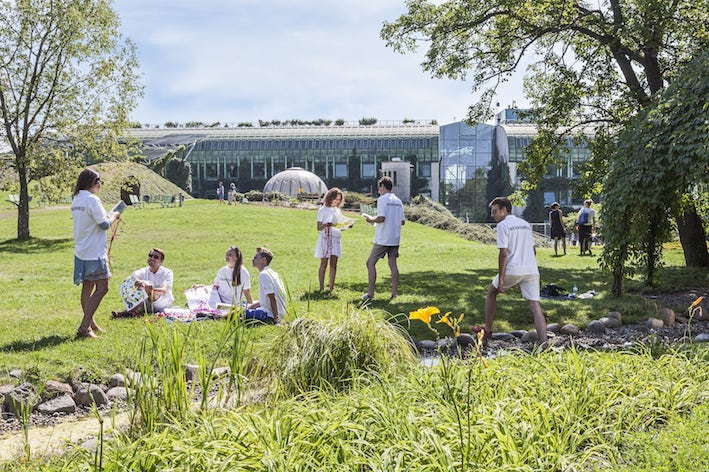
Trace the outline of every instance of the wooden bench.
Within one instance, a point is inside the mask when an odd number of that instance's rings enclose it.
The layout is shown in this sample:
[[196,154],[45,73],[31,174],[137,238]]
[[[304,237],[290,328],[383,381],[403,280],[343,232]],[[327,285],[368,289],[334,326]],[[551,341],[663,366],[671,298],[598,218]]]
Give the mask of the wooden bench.
[[143,207],[143,202],[139,199],[137,195],[131,194],[129,194],[129,198],[131,205],[132,206],[136,209],[142,209]]

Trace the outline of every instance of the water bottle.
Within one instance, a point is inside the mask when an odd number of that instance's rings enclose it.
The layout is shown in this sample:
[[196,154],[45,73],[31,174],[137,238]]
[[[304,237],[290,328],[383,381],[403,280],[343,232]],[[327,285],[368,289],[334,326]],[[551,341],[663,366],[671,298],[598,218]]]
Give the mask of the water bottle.
[[573,298],[576,298],[578,293],[578,288],[576,284],[574,284],[573,289]]

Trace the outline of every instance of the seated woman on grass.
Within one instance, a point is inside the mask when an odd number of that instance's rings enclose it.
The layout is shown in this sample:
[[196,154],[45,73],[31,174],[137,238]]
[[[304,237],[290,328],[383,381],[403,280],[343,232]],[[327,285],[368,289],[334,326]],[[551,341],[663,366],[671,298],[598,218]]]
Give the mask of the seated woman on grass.
[[[225,305],[239,305],[244,298],[250,305],[253,301],[250,292],[250,275],[247,269],[243,265],[243,255],[240,249],[236,246],[232,246],[227,249],[225,256],[225,260],[227,264],[218,271],[213,284],[211,301]],[[216,296],[214,292],[218,293],[218,301]]]

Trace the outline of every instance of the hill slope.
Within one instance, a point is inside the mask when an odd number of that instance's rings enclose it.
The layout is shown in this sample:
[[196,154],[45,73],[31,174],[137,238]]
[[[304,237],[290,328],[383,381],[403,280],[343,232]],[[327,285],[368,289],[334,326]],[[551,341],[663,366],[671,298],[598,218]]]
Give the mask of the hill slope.
[[101,190],[100,196],[106,205],[116,201],[120,198],[120,187],[130,176],[134,176],[140,184],[140,191],[141,195],[176,194],[183,193],[186,199],[191,198],[184,190],[169,181],[141,164],[130,162],[113,162],[109,163],[103,163],[89,166],[100,174],[105,183]]

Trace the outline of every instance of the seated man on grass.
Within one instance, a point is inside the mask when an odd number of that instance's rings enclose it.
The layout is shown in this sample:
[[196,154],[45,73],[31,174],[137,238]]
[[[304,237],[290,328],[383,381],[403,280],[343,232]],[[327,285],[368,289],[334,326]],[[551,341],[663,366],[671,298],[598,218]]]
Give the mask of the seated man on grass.
[[273,254],[269,249],[262,247],[256,248],[256,253],[252,260],[252,265],[259,271],[258,284],[259,299],[253,303],[248,305],[245,314],[245,319],[252,319],[271,324],[280,322],[283,318],[286,312],[285,291],[283,283],[278,274],[269,266],[273,258]]
[[172,292],[173,280],[173,271],[162,266],[165,256],[165,252],[158,248],[152,248],[148,255],[148,266],[134,271],[129,279],[134,279],[134,286],[144,291],[147,296],[145,303],[141,303],[129,311],[117,312],[113,312],[113,317],[138,316],[148,313],[158,313],[171,306],[175,300]]

